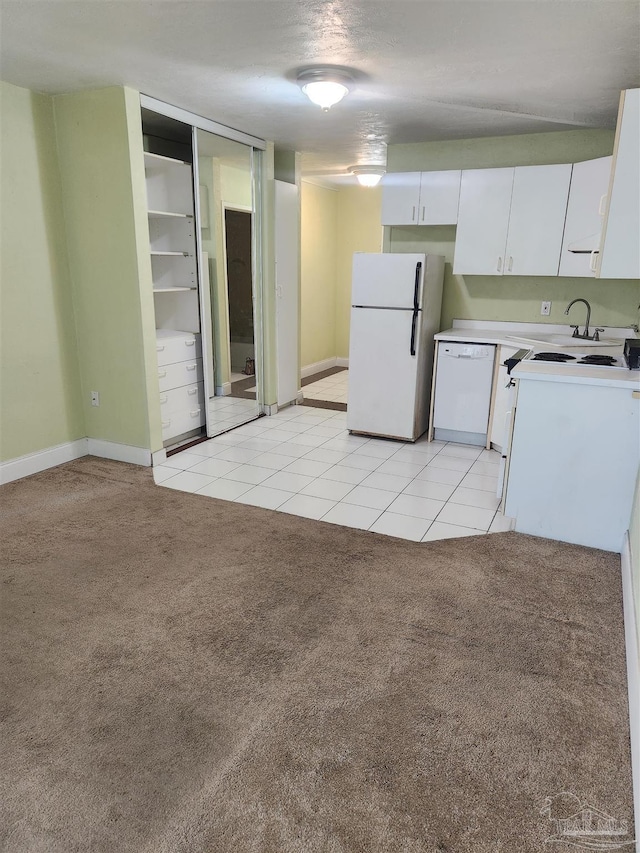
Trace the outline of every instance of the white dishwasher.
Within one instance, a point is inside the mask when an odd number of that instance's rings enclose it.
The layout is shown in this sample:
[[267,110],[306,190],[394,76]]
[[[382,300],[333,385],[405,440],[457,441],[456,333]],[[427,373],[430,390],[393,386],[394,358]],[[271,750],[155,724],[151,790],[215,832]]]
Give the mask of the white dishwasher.
[[492,345],[440,341],[437,354],[434,412],[434,439],[484,446],[487,440],[487,434],[496,346]]

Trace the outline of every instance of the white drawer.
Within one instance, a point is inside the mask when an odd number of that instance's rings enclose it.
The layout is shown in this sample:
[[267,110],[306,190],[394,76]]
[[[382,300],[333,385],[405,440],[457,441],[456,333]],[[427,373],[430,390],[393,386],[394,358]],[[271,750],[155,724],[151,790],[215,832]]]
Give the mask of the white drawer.
[[198,405],[194,405],[192,408],[175,413],[163,416],[161,421],[163,442],[167,440],[199,428],[205,423],[205,413],[204,406]]
[[159,367],[179,362],[190,361],[201,357],[201,350],[200,335],[192,333],[164,332],[158,329],[156,340],[157,359]]
[[165,420],[169,415],[176,414],[199,407],[203,407],[204,401],[204,386],[203,382],[198,382],[191,385],[187,385],[179,388],[175,388],[161,393],[160,398],[162,419]]
[[203,376],[202,359],[198,358],[191,361],[185,361],[158,367],[159,388],[161,393],[172,389],[194,384],[203,381]]

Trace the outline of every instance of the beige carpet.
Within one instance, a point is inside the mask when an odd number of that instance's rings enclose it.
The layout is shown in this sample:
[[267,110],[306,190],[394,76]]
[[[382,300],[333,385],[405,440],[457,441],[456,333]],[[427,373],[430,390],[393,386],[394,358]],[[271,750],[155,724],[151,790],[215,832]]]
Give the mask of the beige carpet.
[[572,849],[563,844],[543,844],[555,827],[540,810],[545,798],[564,790],[632,825],[632,810],[619,559],[615,555],[510,533],[418,544],[156,487],[148,470],[89,457],[2,488],[3,641],[2,694],[3,850],[12,853],[417,853],[514,853]]

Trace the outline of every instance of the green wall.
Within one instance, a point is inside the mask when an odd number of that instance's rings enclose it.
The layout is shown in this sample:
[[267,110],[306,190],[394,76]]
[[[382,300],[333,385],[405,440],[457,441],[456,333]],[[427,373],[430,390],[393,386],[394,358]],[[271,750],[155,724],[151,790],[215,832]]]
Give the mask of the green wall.
[[[115,87],[54,97],[56,125],[63,200],[76,319],[86,433],[91,438],[156,450],[161,448],[158,382],[153,383],[154,333],[150,260],[141,248],[149,243],[142,236],[146,226],[141,125],[136,92]],[[89,395],[92,389],[100,393],[100,407],[92,407]],[[156,412],[155,422],[150,433],[150,411]]]
[[[428,252],[445,255],[446,261],[441,327],[448,328],[454,318],[480,320],[567,323],[563,310],[572,298],[584,297],[591,303],[593,325],[627,326],[638,322],[639,281],[635,280],[614,281],[598,279],[551,277],[453,276],[452,267],[456,226],[385,227],[384,251],[401,252]],[[387,170],[391,172],[481,168],[575,162],[612,154],[614,133],[607,130],[577,130],[573,131],[398,145],[389,145],[387,155]],[[552,300],[552,312],[547,318],[540,315],[541,300]]]
[[62,209],[61,187],[55,144],[52,99],[5,83],[0,83],[0,124],[2,131],[1,162],[0,257],[0,460],[4,461],[85,437],[75,326]]
[[381,210],[382,190],[380,186],[372,188],[357,185],[341,187],[338,194],[336,272],[336,356],[347,358],[349,354],[349,342],[351,303],[351,287],[353,256],[354,252],[380,252],[382,248]]
[[336,265],[338,230],[338,191],[302,180],[301,190],[301,363],[303,367],[336,357]]

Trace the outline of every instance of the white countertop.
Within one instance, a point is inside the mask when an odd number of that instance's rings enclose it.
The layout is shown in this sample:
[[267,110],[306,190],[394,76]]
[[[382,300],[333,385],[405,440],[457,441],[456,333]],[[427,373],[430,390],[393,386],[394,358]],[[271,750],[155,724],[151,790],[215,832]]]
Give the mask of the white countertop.
[[[518,335],[525,339],[535,333],[552,334],[567,334],[570,328],[566,325],[548,324],[510,323],[502,322],[489,324],[478,321],[464,321],[454,320],[454,327],[434,335],[436,341],[452,341],[490,344],[541,351],[560,351],[570,352],[575,349],[551,344],[534,344],[525,340],[518,342]],[[602,367],[564,363],[525,360],[520,362],[510,375],[517,379],[608,386],[640,390],[640,371],[631,371],[624,367]],[[581,351],[621,357],[624,338],[637,336],[632,329],[610,327],[605,329],[602,337],[619,339],[621,344],[611,347],[585,348]]]

